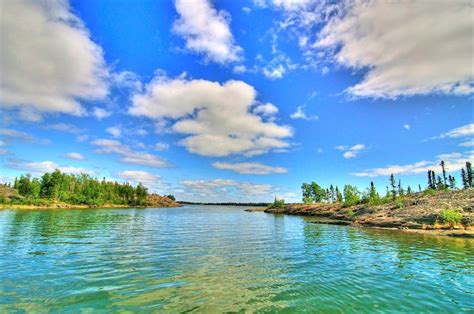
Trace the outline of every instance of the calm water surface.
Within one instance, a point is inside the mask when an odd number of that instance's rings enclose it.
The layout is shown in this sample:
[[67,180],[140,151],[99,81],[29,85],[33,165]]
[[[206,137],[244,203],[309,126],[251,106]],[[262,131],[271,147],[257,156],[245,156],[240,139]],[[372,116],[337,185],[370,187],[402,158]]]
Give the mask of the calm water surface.
[[209,312],[232,311],[288,312],[301,311],[345,312],[474,312],[474,240],[415,235],[314,224],[305,218],[244,212],[242,208],[202,206],[190,206],[176,209],[129,209],[0,211],[0,312],[71,312],[99,310],[111,310],[153,312]]

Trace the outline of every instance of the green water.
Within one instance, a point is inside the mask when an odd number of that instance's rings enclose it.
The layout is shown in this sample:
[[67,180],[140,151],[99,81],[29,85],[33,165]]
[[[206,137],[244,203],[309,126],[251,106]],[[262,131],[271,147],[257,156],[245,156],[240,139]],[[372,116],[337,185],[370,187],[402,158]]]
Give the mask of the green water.
[[269,312],[389,312],[474,312],[474,240],[415,235],[336,226],[314,224],[305,218],[244,212],[242,208],[201,206],[173,209],[129,209],[0,211],[0,312],[90,312],[94,310],[146,312],[220,312],[224,311]]

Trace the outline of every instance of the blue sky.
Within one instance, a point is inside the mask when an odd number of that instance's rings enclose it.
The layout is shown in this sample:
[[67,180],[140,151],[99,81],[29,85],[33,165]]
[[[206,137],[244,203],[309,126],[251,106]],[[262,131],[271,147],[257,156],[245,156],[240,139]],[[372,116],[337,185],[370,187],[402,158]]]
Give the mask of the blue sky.
[[0,143],[1,181],[8,181],[25,172],[38,176],[55,168],[72,173],[84,172],[118,181],[143,182],[152,191],[175,194],[181,200],[204,201],[271,201],[275,195],[290,201],[299,201],[301,183],[315,180],[324,186],[350,183],[364,189],[372,179],[383,192],[388,182],[388,175],[393,172],[406,185],[424,184],[427,169],[438,169],[439,160],[444,159],[450,172],[457,173],[465,161],[473,159],[474,117],[473,113],[472,4],[468,1],[395,3],[380,1],[344,1],[333,3],[276,0],[242,1],[101,1],[12,1],[2,3],[0,59]]

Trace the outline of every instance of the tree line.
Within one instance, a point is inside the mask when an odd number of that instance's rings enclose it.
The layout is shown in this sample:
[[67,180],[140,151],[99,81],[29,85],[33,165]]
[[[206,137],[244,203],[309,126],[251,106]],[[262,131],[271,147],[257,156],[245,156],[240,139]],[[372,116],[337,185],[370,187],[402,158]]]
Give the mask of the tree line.
[[[122,183],[107,181],[104,179],[100,180],[84,173],[77,175],[63,173],[58,170],[56,170],[51,173],[45,173],[39,178],[32,178],[30,174],[23,175],[15,179],[13,186],[7,185],[17,190],[21,198],[17,199],[13,198],[11,202],[22,204],[35,204],[41,201],[54,202],[61,202],[78,205],[94,205],[98,206],[106,204],[140,206],[147,205],[148,190],[140,183],[135,187],[127,183]],[[6,197],[1,197],[0,201],[6,202]]]
[[[345,185],[341,191],[338,186],[331,185],[327,188],[324,188],[314,181],[310,183],[303,183],[301,187],[302,191],[302,201],[306,204],[321,202],[334,203],[342,203],[346,206],[361,204],[377,205],[397,200],[405,196],[409,196],[417,192],[423,192],[430,193],[437,190],[458,190],[455,177],[447,174],[445,162],[441,160],[440,164],[441,170],[441,174],[437,175],[434,170],[428,170],[428,181],[424,190],[418,183],[418,191],[415,191],[411,186],[404,187],[400,179],[397,181],[393,174],[390,175],[389,183],[386,187],[385,195],[381,196],[377,190],[373,182],[370,182],[370,186],[363,192],[359,191],[357,187],[349,184]],[[466,162],[465,167],[462,167],[461,172],[462,188],[466,189],[474,186],[472,166],[471,162]]]

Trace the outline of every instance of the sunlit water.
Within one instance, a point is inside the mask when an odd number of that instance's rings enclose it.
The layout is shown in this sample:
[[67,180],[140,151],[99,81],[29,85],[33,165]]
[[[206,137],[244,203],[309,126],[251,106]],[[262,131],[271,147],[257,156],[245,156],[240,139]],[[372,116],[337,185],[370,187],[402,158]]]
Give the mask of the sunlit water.
[[400,233],[315,224],[302,217],[278,216],[262,213],[248,213],[236,207],[190,206],[176,209],[129,209],[0,211],[0,312],[28,311],[33,312],[72,312],[99,310],[158,312],[284,311],[363,312],[474,312],[474,240],[404,234]]

